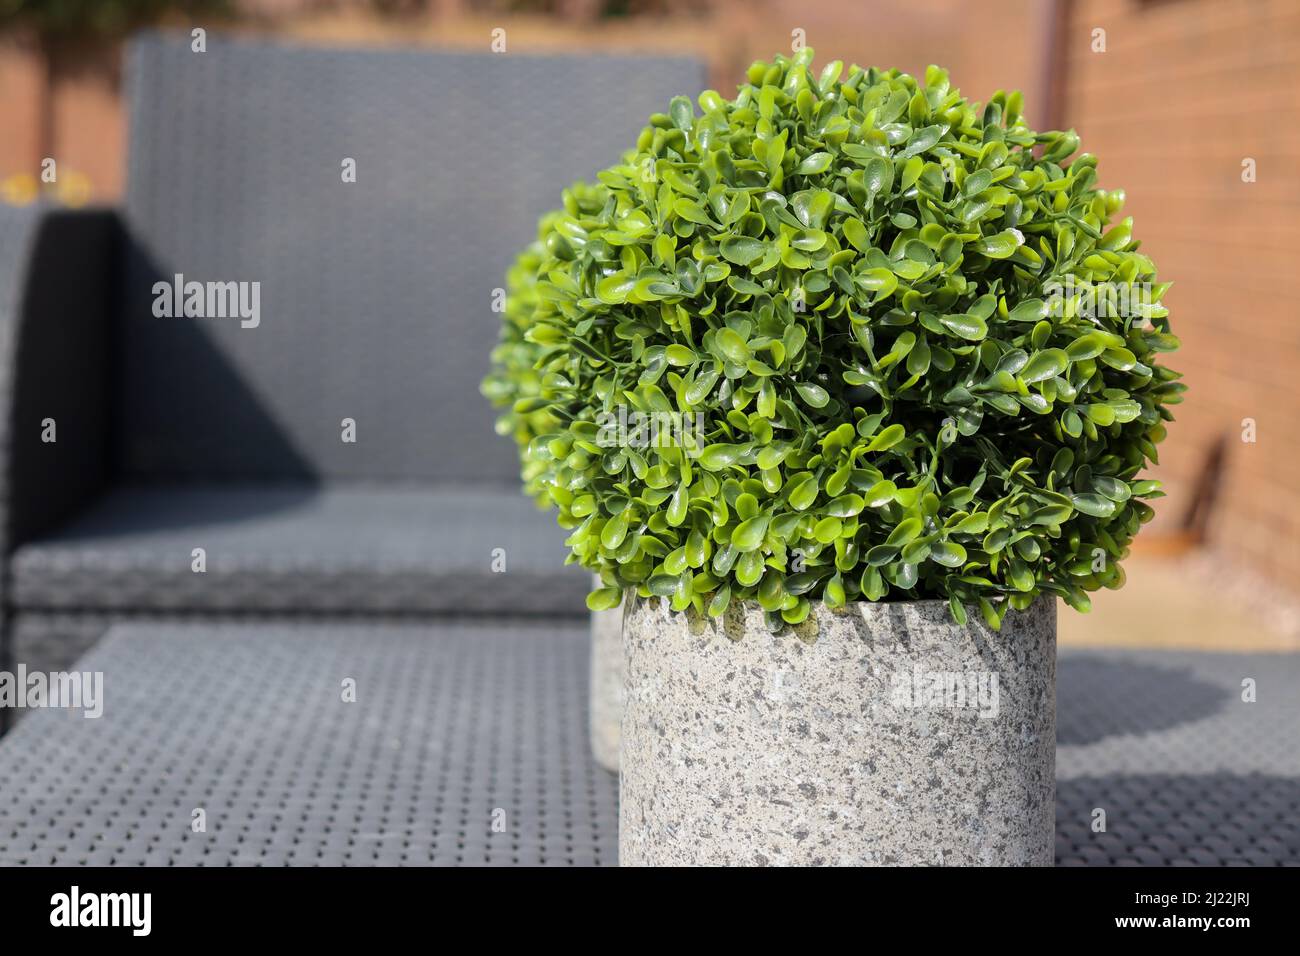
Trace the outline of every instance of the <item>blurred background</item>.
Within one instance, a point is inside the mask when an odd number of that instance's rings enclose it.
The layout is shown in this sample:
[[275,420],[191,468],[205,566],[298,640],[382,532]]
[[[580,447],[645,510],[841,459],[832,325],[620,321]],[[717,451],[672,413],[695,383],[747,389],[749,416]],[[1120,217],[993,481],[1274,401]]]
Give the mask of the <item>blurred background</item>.
[[[1024,90],[1029,122],[1038,128],[1075,127],[1087,151],[1098,154],[1101,186],[1126,189],[1136,233],[1174,287],[1166,300],[1183,347],[1171,360],[1191,388],[1154,472],[1169,492],[1127,566],[1128,588],[1095,596],[1092,616],[1062,615],[1062,642],[1264,650],[1300,649],[1300,502],[1294,470],[1300,462],[1300,316],[1275,281],[1290,272],[1290,242],[1300,238],[1300,5],[1288,0],[1225,3],[1215,0],[825,0],[202,0],[0,0],[0,202],[21,206],[42,195],[67,205],[114,204],[124,188],[126,120],[121,96],[123,39],[134,29],[157,25],[278,38],[308,44],[489,49],[494,29],[505,28],[510,52],[623,51],[691,53],[707,62],[713,87],[730,95],[750,61],[806,44],[817,49],[819,65],[833,59],[921,72],[929,62],[945,65],[964,94],[982,100],[1001,87]],[[59,161],[59,184],[42,186],[39,172],[46,156]]]

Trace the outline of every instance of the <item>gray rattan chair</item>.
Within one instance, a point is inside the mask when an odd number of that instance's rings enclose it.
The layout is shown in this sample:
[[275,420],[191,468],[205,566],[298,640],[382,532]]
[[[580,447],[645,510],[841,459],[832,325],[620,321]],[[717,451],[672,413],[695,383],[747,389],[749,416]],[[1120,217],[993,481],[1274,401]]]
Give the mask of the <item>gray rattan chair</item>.
[[[699,92],[704,69],[692,59],[315,49],[212,39],[205,53],[191,52],[189,38],[148,35],[134,42],[128,62],[130,129],[128,192],[121,210],[70,212],[36,208],[0,210],[0,419],[5,429],[3,611],[10,659],[45,668],[69,661],[113,619],[159,615],[421,615],[448,614],[583,615],[587,578],[564,564],[563,531],[519,494],[514,445],[492,432],[494,413],[477,390],[499,327],[492,303],[509,261],[570,182],[616,160],[673,94]],[[156,285],[179,276],[202,283],[260,283],[257,327],[233,317],[159,317]]]

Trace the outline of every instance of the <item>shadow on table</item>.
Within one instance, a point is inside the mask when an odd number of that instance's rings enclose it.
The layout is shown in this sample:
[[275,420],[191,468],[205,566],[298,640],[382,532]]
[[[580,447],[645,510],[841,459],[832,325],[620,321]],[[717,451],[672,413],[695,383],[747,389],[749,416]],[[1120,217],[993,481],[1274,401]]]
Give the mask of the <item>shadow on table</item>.
[[[1164,774],[1085,777],[1057,781],[1056,865],[1205,865],[1300,865],[1300,779],[1269,775],[1216,773],[1204,775]],[[1093,831],[1104,810],[1105,832]]]
[[1231,695],[1227,690],[1196,677],[1185,669],[1156,666],[1132,661],[1113,661],[1101,656],[1073,654],[1059,658],[1057,681],[1057,745],[1087,745],[1113,736],[1156,732],[1209,717],[1219,711]]

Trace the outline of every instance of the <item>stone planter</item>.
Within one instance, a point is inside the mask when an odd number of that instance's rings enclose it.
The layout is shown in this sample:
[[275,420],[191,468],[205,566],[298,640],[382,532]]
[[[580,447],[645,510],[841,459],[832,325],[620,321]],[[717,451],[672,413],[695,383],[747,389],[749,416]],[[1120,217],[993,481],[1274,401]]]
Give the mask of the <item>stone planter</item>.
[[590,703],[589,717],[591,746],[594,758],[598,765],[614,773],[619,771],[620,728],[624,703],[622,630],[624,607],[620,606],[614,609],[592,612],[591,622]]
[[626,688],[620,793],[620,863],[629,865],[1052,865],[1054,853],[1055,747],[1055,601],[1040,598],[1028,612],[1009,612],[1000,633],[989,630],[973,611],[966,627],[953,623],[943,602],[863,603],[835,612],[819,604],[802,626],[771,634],[757,605],[734,606],[719,621],[672,613],[664,601],[632,599],[624,621]]

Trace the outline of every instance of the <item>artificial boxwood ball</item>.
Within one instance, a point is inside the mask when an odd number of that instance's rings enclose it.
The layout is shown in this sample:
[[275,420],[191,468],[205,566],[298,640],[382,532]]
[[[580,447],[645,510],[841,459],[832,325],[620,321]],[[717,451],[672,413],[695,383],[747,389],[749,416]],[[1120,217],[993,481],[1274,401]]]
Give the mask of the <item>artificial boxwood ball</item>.
[[1152,261],[1140,251],[1128,218],[1111,225],[1124,196],[1096,188],[1096,163],[1071,132],[1033,132],[1023,120],[1019,93],[998,93],[984,106],[966,101],[937,67],[922,82],[904,73],[831,64],[815,77],[808,51],[753,65],[734,101],[709,91],[654,116],[625,160],[569,191],[511,274],[507,320],[487,394],[508,406],[502,425],[520,440],[530,490],[556,506],[575,560],[602,576],[592,607],[614,606],[626,587],[667,598],[675,609],[719,614],[734,600],[757,601],[775,626],[803,621],[812,603],[945,598],[959,622],[973,606],[996,628],[1005,613],[1048,593],[1086,610],[1088,591],[1123,584],[1120,565],[1160,486],[1137,476],[1155,455],[1183,386],[1155,357],[1176,347]]

